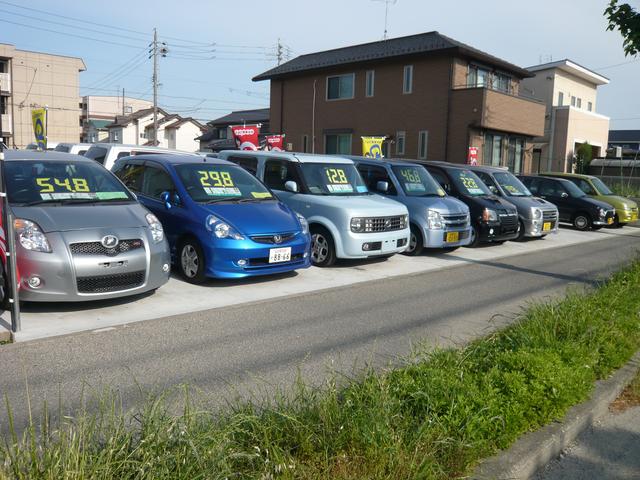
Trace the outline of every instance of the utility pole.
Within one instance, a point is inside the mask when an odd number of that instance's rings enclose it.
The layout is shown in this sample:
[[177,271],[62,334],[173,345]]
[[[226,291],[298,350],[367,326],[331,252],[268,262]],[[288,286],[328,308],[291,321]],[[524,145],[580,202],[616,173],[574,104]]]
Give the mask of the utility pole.
[[122,91],[122,114],[124,117],[125,113],[125,88],[123,88]]
[[158,51],[157,30],[158,29],[154,28],[153,44],[152,48],[153,62],[153,75],[152,79],[153,83],[153,145],[158,146],[157,131],[158,124],[157,111],[158,75],[157,76],[158,62]]
[[388,36],[387,37],[388,29],[388,17],[389,5],[395,5],[397,2],[397,0],[374,0],[372,1],[380,2],[384,2],[385,4],[385,19],[384,21],[385,25],[383,37],[383,40],[387,40]]
[[281,65],[283,58],[283,47],[281,43],[280,38],[278,38],[276,50],[277,62],[277,66]]

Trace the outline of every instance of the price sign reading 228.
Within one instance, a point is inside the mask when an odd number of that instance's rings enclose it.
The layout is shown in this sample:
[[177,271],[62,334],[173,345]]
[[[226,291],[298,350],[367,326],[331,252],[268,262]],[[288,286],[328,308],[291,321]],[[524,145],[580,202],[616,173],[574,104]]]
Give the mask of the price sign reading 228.
[[347,184],[349,183],[344,170],[339,168],[326,168],[326,175],[328,179],[331,184]]
[[83,178],[68,178],[61,180],[57,178],[47,177],[36,178],[36,184],[41,188],[40,193],[51,193],[55,191],[57,187],[63,187],[70,192],[91,192],[87,180]]
[[231,177],[230,173],[226,172],[208,171],[197,171],[201,175],[200,180],[203,187],[234,187],[234,183]]

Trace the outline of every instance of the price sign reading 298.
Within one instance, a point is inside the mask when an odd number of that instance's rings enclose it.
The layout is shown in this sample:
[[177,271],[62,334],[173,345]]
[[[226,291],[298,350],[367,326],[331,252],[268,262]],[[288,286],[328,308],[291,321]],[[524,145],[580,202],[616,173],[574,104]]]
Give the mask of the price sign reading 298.
[[81,178],[67,178],[63,180],[51,177],[38,177],[36,180],[36,184],[41,188],[40,193],[51,193],[62,188],[67,191],[73,193],[80,192],[85,193],[90,191],[87,179]]

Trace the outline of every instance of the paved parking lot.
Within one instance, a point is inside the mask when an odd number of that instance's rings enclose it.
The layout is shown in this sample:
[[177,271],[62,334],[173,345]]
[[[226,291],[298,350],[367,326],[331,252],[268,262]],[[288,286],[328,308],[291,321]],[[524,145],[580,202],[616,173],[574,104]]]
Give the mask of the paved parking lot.
[[[502,245],[490,245],[475,249],[462,248],[450,253],[428,252],[417,258],[398,255],[388,259],[363,262],[343,262],[330,269],[312,268],[292,274],[241,281],[225,281],[213,280],[201,286],[193,286],[175,277],[152,295],[111,301],[76,304],[26,304],[22,313],[22,331],[15,336],[16,341],[24,341],[61,335],[82,331],[104,329],[134,322],[243,304],[281,297],[307,294],[330,288],[337,288],[358,283],[449,268],[460,265],[518,255],[527,253],[627,235],[640,235],[640,229],[626,227],[618,230],[605,229],[595,232],[580,232],[567,228],[542,240],[530,240],[522,243],[508,242]],[[0,319],[5,328],[9,327],[10,317],[6,311]]]

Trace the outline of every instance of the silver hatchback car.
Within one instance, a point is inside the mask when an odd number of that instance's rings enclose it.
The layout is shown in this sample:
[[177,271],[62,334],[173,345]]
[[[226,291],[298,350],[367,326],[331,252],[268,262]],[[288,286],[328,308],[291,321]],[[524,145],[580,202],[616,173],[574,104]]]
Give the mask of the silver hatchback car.
[[155,216],[145,209],[116,177],[92,160],[67,153],[22,150],[5,152],[8,197],[13,215],[16,238],[16,254],[20,284],[20,299],[27,301],[82,301],[120,297],[155,290],[168,281],[170,267],[168,246],[161,224]]

